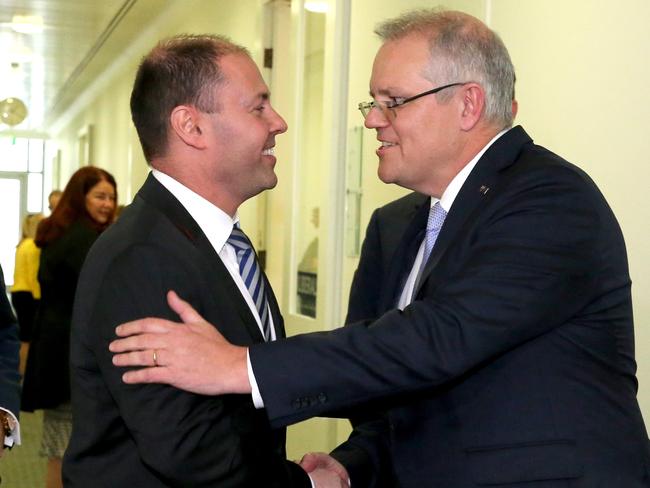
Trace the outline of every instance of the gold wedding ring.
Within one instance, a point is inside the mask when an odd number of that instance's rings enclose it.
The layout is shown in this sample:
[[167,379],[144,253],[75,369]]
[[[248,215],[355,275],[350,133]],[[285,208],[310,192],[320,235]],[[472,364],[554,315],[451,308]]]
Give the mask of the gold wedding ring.
[[153,349],[153,364],[156,368],[158,366],[157,359],[157,353],[156,349]]

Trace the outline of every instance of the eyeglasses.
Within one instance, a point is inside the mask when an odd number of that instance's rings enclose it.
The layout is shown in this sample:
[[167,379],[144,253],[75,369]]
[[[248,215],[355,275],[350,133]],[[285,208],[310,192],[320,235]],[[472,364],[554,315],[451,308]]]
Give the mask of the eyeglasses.
[[389,113],[394,115],[394,109],[404,105],[405,104],[425,96],[437,93],[445,89],[456,86],[464,85],[466,83],[454,83],[435,88],[407,98],[396,98],[383,102],[375,100],[359,103],[358,108],[365,120],[372,108],[379,108],[387,118]]

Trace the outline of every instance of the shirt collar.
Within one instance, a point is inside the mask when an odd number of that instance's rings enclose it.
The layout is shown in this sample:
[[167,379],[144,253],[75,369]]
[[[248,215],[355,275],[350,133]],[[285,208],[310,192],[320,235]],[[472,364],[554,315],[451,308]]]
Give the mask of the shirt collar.
[[156,169],[152,169],[152,174],[183,206],[197,223],[212,245],[218,254],[221,250],[232,232],[233,225],[239,222],[239,217],[237,213],[233,218],[222,210],[204,198],[170,176]]
[[463,168],[452,180],[444,192],[440,199],[431,196],[431,206],[435,205],[435,203],[439,201],[442,208],[447,212],[448,212],[460,190],[471,172],[479,160],[491,145],[510,129],[505,129],[500,132],[491,139]]

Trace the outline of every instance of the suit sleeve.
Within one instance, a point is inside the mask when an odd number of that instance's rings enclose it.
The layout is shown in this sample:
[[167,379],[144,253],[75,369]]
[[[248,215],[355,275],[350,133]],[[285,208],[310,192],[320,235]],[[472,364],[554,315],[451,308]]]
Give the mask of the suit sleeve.
[[366,231],[366,235],[363,241],[359,263],[355,272],[349,295],[348,311],[345,322],[347,324],[370,319],[375,319],[379,311],[379,300],[383,274],[383,267],[379,265],[382,257],[382,249],[379,235],[378,210],[374,210]]
[[[540,170],[517,176],[492,200],[450,250],[448,271],[437,277],[438,268],[429,276],[416,300],[402,312],[395,310],[386,313],[370,326],[355,324],[329,332],[300,335],[276,343],[251,346],[250,352],[251,363],[270,419],[274,425],[286,425],[333,410],[382,399],[398,399],[403,395],[431,389],[450,382],[482,364],[566,322],[586,305],[599,279],[617,280],[623,288],[630,278],[619,274],[609,277],[602,273],[603,251],[596,244],[612,233],[613,218],[600,194],[576,172],[559,169],[550,174]],[[621,249],[621,242],[610,242],[612,255]]]
[[[237,435],[237,429],[257,429],[256,425],[250,425],[250,411],[254,411],[249,398],[241,396],[208,397],[188,393],[166,385],[127,385],[120,380],[124,370],[113,365],[108,347],[109,342],[115,338],[114,329],[119,323],[148,316],[179,320],[166,304],[166,292],[172,288],[203,313],[205,308],[196,271],[185,267],[179,257],[168,254],[152,246],[132,246],[112,263],[99,289],[89,322],[92,328],[84,340],[97,360],[102,379],[119,409],[119,420],[125,423],[143,462],[170,486],[248,486],[252,484],[251,476],[259,476],[262,471],[268,478],[270,486],[310,486],[307,477],[301,467],[287,461],[274,452],[268,452],[267,458],[259,459],[258,472],[249,465],[251,459],[244,459],[245,448],[241,444],[243,436]],[[267,423],[262,413],[260,425]]]
[[20,378],[18,370],[19,354],[18,326],[7,297],[2,269],[0,267],[0,407],[10,411],[17,417],[19,412],[20,392]]

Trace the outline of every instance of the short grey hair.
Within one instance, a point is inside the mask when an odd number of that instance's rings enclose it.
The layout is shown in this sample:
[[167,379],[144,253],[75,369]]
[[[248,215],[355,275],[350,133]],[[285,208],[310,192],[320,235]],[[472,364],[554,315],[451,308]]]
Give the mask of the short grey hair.
[[[476,18],[461,12],[438,9],[417,9],[405,13],[396,18],[385,21],[376,28],[375,33],[385,42],[397,40],[413,35],[422,36],[429,41],[431,63],[424,76],[436,84],[474,81],[484,87],[486,100],[484,115],[486,120],[502,129],[511,127],[513,122],[512,103],[514,99],[515,71],[508,52],[503,42],[497,34]],[[439,95],[443,101],[445,96],[442,91]]]

